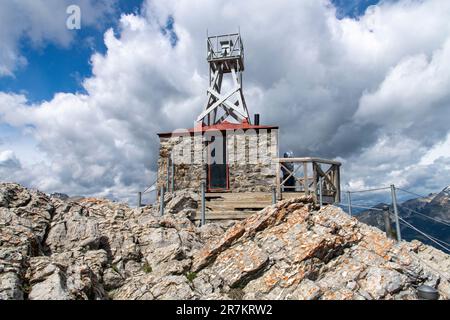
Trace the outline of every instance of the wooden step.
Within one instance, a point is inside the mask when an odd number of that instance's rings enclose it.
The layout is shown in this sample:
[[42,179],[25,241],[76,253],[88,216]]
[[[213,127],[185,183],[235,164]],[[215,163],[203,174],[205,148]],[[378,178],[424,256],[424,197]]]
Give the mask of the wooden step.
[[[206,211],[205,216],[206,220],[240,220],[245,219],[256,213],[257,212],[251,211],[218,211],[210,212]],[[190,219],[195,221],[197,220],[201,220],[201,212],[198,212]]]
[[[217,208],[224,207],[235,208],[239,209],[248,208],[252,209],[257,208],[264,208],[268,206],[272,205],[272,202],[266,201],[215,201],[207,202],[209,201],[205,202],[205,203],[207,207],[219,207]],[[201,207],[201,202],[199,202],[197,206]]]
[[257,201],[271,201],[272,197],[273,196],[269,193],[252,193],[248,192],[250,193],[207,193],[204,197],[208,200],[223,200],[244,201],[248,201],[252,200]]
[[210,197],[208,196],[221,197],[225,197],[244,196],[246,195],[251,196],[260,196],[271,195],[271,193],[267,192],[209,192],[205,194],[205,196]]
[[[247,218],[252,215],[257,213],[268,206],[272,205],[272,194],[263,192],[245,192],[243,193],[208,193],[205,195],[206,201],[206,220],[239,220]],[[201,211],[198,210],[191,220],[201,220]],[[199,209],[201,206],[201,201],[199,201]]]
[[[227,193],[206,193],[206,208],[207,210],[205,216],[207,221],[222,220],[238,220],[245,219],[252,215],[256,214],[263,209],[272,205],[272,193],[262,192]],[[282,192],[282,200],[296,198],[303,196],[304,192]],[[192,218],[191,216],[191,220],[196,221],[201,220],[201,211],[199,208],[198,210]],[[200,209],[201,207],[201,201],[197,201]]]
[[273,203],[269,202],[238,202],[232,201],[234,202],[206,202],[206,208],[211,208],[211,210],[219,210],[223,209],[234,210],[241,210],[248,209],[255,210],[257,209],[261,210],[268,206],[269,206]]
[[[282,200],[297,198],[302,196],[306,193],[302,192],[283,192],[282,195]],[[324,194],[323,199],[324,203],[334,203],[334,197],[328,194]],[[311,195],[313,194],[311,193],[310,193]]]
[[260,201],[267,202],[267,201],[271,202],[272,201],[272,197],[230,197],[226,198],[220,197],[216,197],[218,198],[206,198],[205,197],[206,201],[214,202],[214,201],[218,202],[225,201],[234,201],[238,202],[251,201],[257,202]]

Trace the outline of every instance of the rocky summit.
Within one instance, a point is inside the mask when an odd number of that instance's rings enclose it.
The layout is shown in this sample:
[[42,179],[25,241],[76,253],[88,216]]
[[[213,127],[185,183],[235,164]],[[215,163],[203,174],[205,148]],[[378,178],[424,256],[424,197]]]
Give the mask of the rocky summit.
[[188,218],[196,210],[197,196],[186,191],[165,195],[167,216],[159,217],[157,207],[131,208],[126,205],[98,199],[74,199],[57,196],[48,196],[38,191],[29,190],[17,184],[0,184],[0,299],[194,299],[417,299],[416,287],[426,284],[439,290],[441,300],[450,298],[450,256],[417,241],[396,243],[379,230],[359,222],[336,207],[327,206],[319,210],[308,196],[279,202],[244,220],[196,227]]

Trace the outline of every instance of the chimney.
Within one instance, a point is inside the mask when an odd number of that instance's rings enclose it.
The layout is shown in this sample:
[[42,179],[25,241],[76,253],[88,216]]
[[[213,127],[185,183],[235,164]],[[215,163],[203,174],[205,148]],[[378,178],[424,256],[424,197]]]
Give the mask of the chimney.
[[254,125],[259,126],[260,124],[260,114],[255,114],[254,117]]

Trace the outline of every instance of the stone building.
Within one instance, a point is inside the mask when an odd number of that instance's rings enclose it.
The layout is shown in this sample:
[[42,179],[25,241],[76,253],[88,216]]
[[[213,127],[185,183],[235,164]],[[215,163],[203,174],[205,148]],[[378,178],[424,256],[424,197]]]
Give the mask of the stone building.
[[158,166],[158,187],[165,186],[169,190],[175,190],[186,189],[199,190],[202,181],[206,182],[207,192],[252,192],[256,191],[269,192],[274,185],[276,174],[276,166],[273,159],[278,157],[278,127],[252,124],[245,122],[237,124],[225,122],[209,126],[200,125],[192,129],[165,133],[159,133],[160,143]]

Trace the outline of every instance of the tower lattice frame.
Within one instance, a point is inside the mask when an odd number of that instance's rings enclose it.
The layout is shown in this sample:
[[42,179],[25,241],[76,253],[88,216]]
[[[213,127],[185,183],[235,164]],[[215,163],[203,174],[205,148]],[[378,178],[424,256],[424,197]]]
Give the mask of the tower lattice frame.
[[[208,53],[207,60],[209,64],[209,87],[207,91],[207,104],[205,109],[196,120],[206,125],[214,125],[222,122],[227,118],[231,117],[239,123],[246,122],[250,123],[250,118],[243,93],[242,84],[242,76],[244,69],[244,48],[240,33],[208,37],[207,42],[207,49]],[[222,94],[222,87],[224,76],[230,74],[233,86],[229,92]]]

